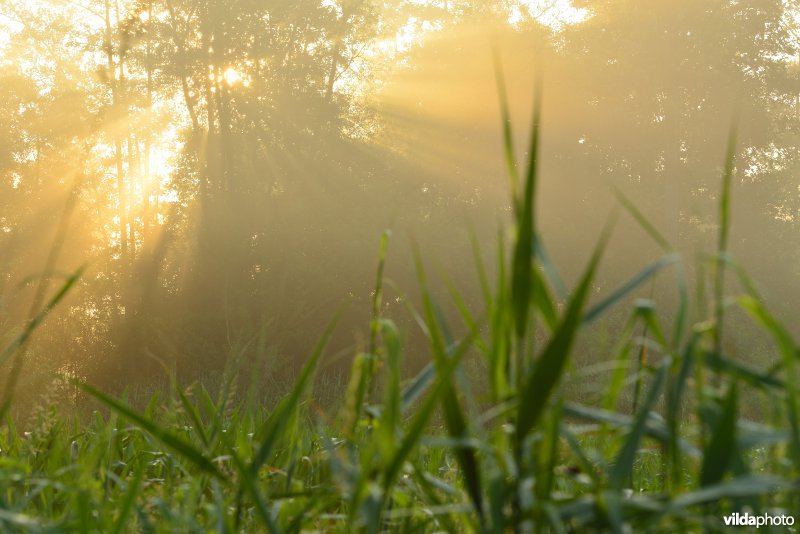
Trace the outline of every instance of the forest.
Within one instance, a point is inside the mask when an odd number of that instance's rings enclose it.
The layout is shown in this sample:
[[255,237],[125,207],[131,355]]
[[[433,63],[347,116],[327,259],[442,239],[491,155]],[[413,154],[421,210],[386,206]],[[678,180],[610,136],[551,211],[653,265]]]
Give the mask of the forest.
[[440,532],[725,531],[736,513],[785,532],[800,506],[800,411],[796,305],[800,296],[800,18],[800,2],[781,0],[0,0],[0,532]]

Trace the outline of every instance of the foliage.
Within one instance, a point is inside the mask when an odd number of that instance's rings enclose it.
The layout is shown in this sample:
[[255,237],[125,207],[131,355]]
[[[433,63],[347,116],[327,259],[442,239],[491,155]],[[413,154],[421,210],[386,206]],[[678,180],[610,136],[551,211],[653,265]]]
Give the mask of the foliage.
[[[2,505],[0,521],[7,531],[234,531],[297,532],[305,530],[348,531],[526,531],[723,529],[722,516],[744,510],[779,515],[797,509],[800,444],[795,363],[798,346],[773,317],[747,277],[726,252],[731,181],[735,155],[732,135],[719,205],[722,222],[713,268],[717,288],[707,319],[689,325],[686,301],[680,306],[673,337],[667,335],[651,302],[641,302],[633,309],[613,362],[617,363],[601,408],[569,401],[559,384],[570,371],[573,341],[582,331],[663,269],[677,264],[672,256],[658,261],[595,305],[587,307],[587,295],[606,243],[607,232],[596,248],[576,288],[559,304],[553,298],[555,272],[546,257],[542,237],[535,231],[538,117],[534,119],[532,150],[512,205],[517,206],[515,231],[508,247],[499,242],[495,285],[490,284],[478,248],[475,259],[486,302],[476,315],[453,287],[451,292],[467,332],[458,338],[431,290],[421,257],[417,256],[417,274],[423,300],[418,322],[429,340],[433,363],[406,384],[401,381],[402,340],[395,323],[381,316],[384,239],[374,299],[370,351],[354,360],[348,398],[340,415],[315,407],[311,381],[335,322],[330,324],[287,395],[274,406],[234,401],[231,372],[216,399],[201,385],[183,389],[173,381],[165,400],[153,395],[143,412],[78,380],[67,388],[73,396],[90,395],[109,411],[71,420],[51,408],[37,411],[30,432],[20,433],[10,418],[0,433]],[[724,353],[720,340],[727,307],[740,306],[774,339],[777,354],[767,370],[745,368]],[[759,420],[745,419],[741,409],[742,398],[761,399],[771,412]],[[725,270],[739,278],[744,293],[730,300],[722,290]],[[628,378],[634,382],[637,396],[630,414],[618,408]],[[628,200],[622,204],[660,243],[665,241]],[[486,372],[471,378],[464,358],[480,354]],[[473,391],[489,377],[488,398],[479,398]],[[631,355],[647,347],[650,355],[631,366]],[[637,323],[648,327],[643,338],[631,336]],[[512,170],[516,159],[509,135],[506,140]],[[678,284],[679,299],[689,294]]]

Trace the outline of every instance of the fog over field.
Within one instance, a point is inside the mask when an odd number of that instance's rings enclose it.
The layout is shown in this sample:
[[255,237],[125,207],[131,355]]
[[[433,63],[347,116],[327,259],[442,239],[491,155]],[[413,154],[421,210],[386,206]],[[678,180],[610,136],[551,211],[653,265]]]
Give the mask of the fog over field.
[[[595,303],[667,252],[682,255],[689,289],[703,292],[718,234],[720,185],[730,133],[736,134],[729,252],[746,268],[774,312],[797,334],[794,304],[800,296],[798,142],[800,78],[797,5],[790,1],[690,1],[356,0],[240,1],[6,0],[1,3],[0,75],[0,322],[3,342],[11,341],[78,269],[84,270],[26,345],[24,358],[6,358],[4,380],[21,368],[16,394],[33,399],[61,372],[116,391],[128,386],[148,390],[165,385],[171,372],[182,385],[200,379],[212,382],[236,359],[267,389],[276,388],[304,362],[328,321],[345,305],[325,363],[330,376],[342,377],[355,353],[366,350],[381,235],[390,230],[382,313],[398,322],[408,345],[407,373],[430,361],[425,338],[413,316],[420,303],[412,250],[425,259],[434,291],[447,301],[448,283],[460,290],[466,306],[480,315],[482,302],[472,243],[492,257],[499,236],[511,240],[512,209],[500,101],[507,92],[511,132],[521,169],[527,157],[535,92],[543,102],[535,213],[543,245],[567,288],[573,286],[612,212],[619,216],[589,299]],[[675,271],[666,270],[627,298],[652,298],[668,318],[677,305]],[[755,331],[730,342],[729,351],[753,362],[770,346]],[[592,349],[622,326],[613,316],[585,336],[584,360],[592,364]],[[624,208],[629,200],[665,242],[661,244]],[[747,333],[750,322],[733,314],[733,328]],[[443,314],[456,319],[458,306],[444,303]],[[701,303],[689,312],[699,318],[709,311]]]
[[792,531],[800,508],[800,322],[800,0],[0,0],[0,533],[413,533],[722,532],[742,526]]

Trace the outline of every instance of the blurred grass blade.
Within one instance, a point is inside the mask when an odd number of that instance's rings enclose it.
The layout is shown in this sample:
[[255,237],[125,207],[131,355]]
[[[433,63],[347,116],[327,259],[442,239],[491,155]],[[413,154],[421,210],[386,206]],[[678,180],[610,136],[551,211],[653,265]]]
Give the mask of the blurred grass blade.
[[730,208],[731,188],[733,175],[735,168],[735,164],[737,137],[737,129],[734,124],[730,129],[723,174],[719,208],[720,218],[720,232],[718,238],[718,252],[723,253],[727,252],[730,229]]
[[383,475],[383,487],[387,492],[395,482],[405,461],[410,453],[419,441],[438,402],[450,383],[452,377],[464,356],[472,344],[471,340],[468,336],[462,340],[446,363],[445,367],[435,373],[436,382],[432,390],[419,407],[396,451],[392,458],[387,463]]
[[270,534],[280,534],[280,531],[275,524],[271,516],[266,503],[261,493],[255,480],[255,476],[234,450],[231,450],[231,456],[243,482],[243,488],[240,486],[239,491],[241,495],[242,488],[250,495],[254,502],[257,515]]
[[123,503],[113,530],[113,534],[120,534],[124,532],[131,512],[135,504],[144,475],[144,464],[140,464],[134,478],[128,484],[128,488]]
[[484,303],[484,306],[488,313],[492,306],[492,294],[486,269],[481,251],[480,244],[474,227],[471,223],[469,226],[469,235],[473,258]]
[[736,441],[736,434],[738,403],[737,385],[734,381],[724,402],[723,408],[706,450],[704,452],[703,462],[700,475],[700,484],[705,487],[720,482],[728,469],[732,460]]
[[731,186],[734,169],[736,146],[736,128],[734,124],[730,130],[722,182],[719,209],[720,225],[717,250],[717,257],[714,281],[714,302],[715,320],[713,332],[714,342],[714,353],[722,354],[722,333],[724,314],[724,275],[725,271],[723,258],[727,253],[730,228],[730,208]]
[[266,462],[290,419],[292,412],[297,409],[299,402],[309,383],[316,369],[317,364],[338,321],[344,309],[340,309],[334,317],[328,324],[311,355],[303,367],[300,374],[291,391],[277,406],[259,433],[262,443],[253,459],[250,467],[253,478],[257,477],[258,470]]
[[47,316],[67,294],[72,288],[81,276],[86,267],[81,267],[67,278],[67,279],[61,287],[45,306],[28,323],[25,328],[0,354],[0,366],[20,348],[24,346],[28,341],[31,335]]
[[785,382],[769,373],[762,372],[756,369],[751,368],[730,358],[713,353],[706,353],[704,363],[718,373],[729,375],[738,381],[742,381],[756,388],[763,389],[770,388],[776,391],[780,391],[786,388]]
[[621,301],[641,284],[654,276],[665,267],[678,263],[680,260],[680,256],[673,254],[664,257],[646,267],[613,292],[599,303],[590,309],[584,316],[583,321],[585,324],[589,324],[604,314],[613,306]]
[[747,313],[757,321],[771,334],[780,354],[786,377],[783,382],[788,420],[792,433],[792,453],[796,462],[800,462],[800,407],[798,407],[798,395],[795,383],[797,379],[796,362],[798,354],[797,346],[788,331],[781,325],[755,296],[747,295],[739,298],[739,304]]
[[379,430],[383,440],[381,444],[384,454],[388,456],[398,436],[398,432],[402,422],[401,388],[400,390],[402,349],[399,333],[394,323],[386,319],[382,319],[380,325],[382,338],[386,347],[387,371],[387,377],[381,422]]
[[496,82],[499,99],[501,118],[502,122],[503,142],[505,161],[509,178],[509,188],[511,196],[512,204],[515,214],[519,212],[518,197],[518,171],[514,147],[513,134],[511,123],[505,79],[499,49],[495,47],[494,52],[494,61]]
[[609,477],[609,484],[616,489],[621,489],[632,474],[638,450],[642,439],[646,432],[647,421],[664,384],[668,373],[670,362],[666,358],[662,363],[654,382],[651,386],[642,408],[634,420],[629,433],[622,448],[614,461]]
[[410,384],[403,389],[402,396],[402,408],[403,412],[407,411],[413,404],[427,389],[434,380],[436,375],[435,363],[431,362],[424,367],[411,382]]
[[[627,429],[632,428],[634,421],[630,416],[610,411],[574,403],[564,403],[563,412],[570,417],[614,426],[621,429]],[[666,444],[669,439],[669,431],[665,421],[656,418],[652,415],[645,421],[645,435]],[[679,439],[679,445],[682,450],[696,457],[700,457],[702,453],[696,446],[684,439]]]
[[193,404],[191,402],[184,391],[178,386],[173,375],[172,374],[171,379],[173,383],[173,387],[178,395],[185,412],[186,412],[196,429],[204,445],[208,447],[210,443],[205,430],[204,425],[198,411],[197,407]]
[[582,310],[588,296],[594,274],[609,237],[611,225],[608,225],[604,231],[578,287],[569,302],[564,316],[553,336],[536,363],[534,368],[525,379],[519,395],[519,407],[516,428],[517,449],[521,446],[524,439],[536,424],[544,410],[551,394],[565,368],[572,344],[579,328]]
[[775,477],[749,475],[740,477],[674,497],[666,512],[673,513],[683,509],[708,503],[715,503],[727,499],[763,496],[782,489],[796,489],[798,483]]
[[[414,255],[418,281],[422,295],[422,301],[430,342],[430,347],[439,377],[448,370],[452,357],[449,353],[453,346],[452,335],[444,317],[428,287],[425,271],[418,249],[414,248]],[[480,474],[474,449],[460,447],[455,450],[456,458],[460,466],[467,490],[481,523],[484,519]],[[453,382],[448,379],[442,395],[442,406],[447,428],[451,437],[464,440],[469,436],[467,424]],[[467,339],[471,341],[471,335]]]
[[532,271],[532,279],[533,283],[532,292],[533,302],[535,306],[539,311],[544,319],[548,329],[552,332],[557,328],[558,319],[556,309],[547,287],[540,273],[534,268]]
[[566,299],[568,292],[564,283],[550,257],[545,247],[541,236],[537,233],[535,236],[534,248],[536,257],[539,261],[547,279],[555,290],[558,299],[562,300]]
[[533,126],[531,136],[530,158],[525,178],[523,197],[517,200],[517,205],[521,207],[521,211],[517,214],[516,225],[516,239],[514,247],[512,263],[511,294],[511,302],[514,315],[515,330],[518,338],[522,339],[525,335],[533,287],[534,249],[534,238],[536,234],[534,203],[536,194],[538,158],[538,150],[540,130],[540,95],[537,90],[534,106]]
[[622,207],[628,212],[645,231],[659,246],[665,253],[670,253],[675,250],[669,243],[656,229],[641,212],[632,201],[627,198],[622,191],[612,185],[612,192],[619,202]]

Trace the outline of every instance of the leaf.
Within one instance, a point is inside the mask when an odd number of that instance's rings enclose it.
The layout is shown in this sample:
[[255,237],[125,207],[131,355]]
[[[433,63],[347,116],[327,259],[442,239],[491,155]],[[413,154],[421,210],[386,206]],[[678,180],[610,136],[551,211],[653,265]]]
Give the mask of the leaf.
[[704,454],[700,477],[701,486],[709,486],[721,481],[731,462],[736,441],[737,416],[738,408],[738,392],[736,381],[731,386],[724,403],[722,412]]

